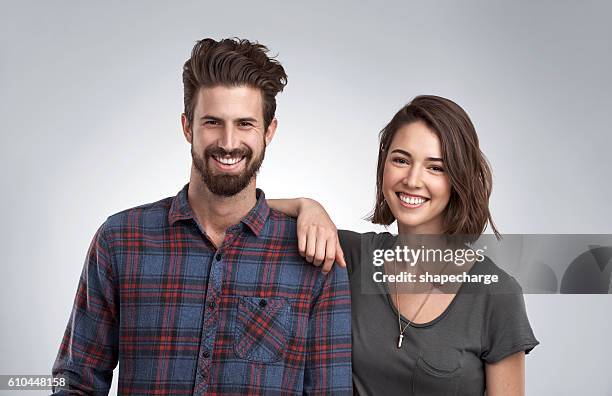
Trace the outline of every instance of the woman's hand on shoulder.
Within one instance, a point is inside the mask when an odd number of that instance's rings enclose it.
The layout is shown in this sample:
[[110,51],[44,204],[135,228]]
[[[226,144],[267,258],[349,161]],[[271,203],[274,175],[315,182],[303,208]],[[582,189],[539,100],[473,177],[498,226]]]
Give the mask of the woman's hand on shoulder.
[[298,248],[300,254],[309,262],[316,266],[322,266],[322,273],[328,273],[331,269],[335,261],[342,267],[346,267],[343,252],[339,242],[337,229],[330,217],[321,204],[311,199],[305,198],[301,200],[297,220],[297,226]]

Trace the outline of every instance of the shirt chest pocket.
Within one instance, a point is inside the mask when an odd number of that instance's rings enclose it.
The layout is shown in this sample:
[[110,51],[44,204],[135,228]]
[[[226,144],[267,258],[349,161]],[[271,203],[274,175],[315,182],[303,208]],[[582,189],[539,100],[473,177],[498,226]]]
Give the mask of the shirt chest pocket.
[[255,362],[270,363],[280,360],[284,353],[287,341],[291,306],[286,298],[268,298],[241,296],[238,300],[237,308],[233,332],[235,353],[239,358]]
[[415,396],[424,395],[437,395],[452,396],[457,395],[461,371],[461,362],[454,359],[448,358],[443,365],[428,357],[421,356],[417,359],[415,370],[413,376],[413,393]]

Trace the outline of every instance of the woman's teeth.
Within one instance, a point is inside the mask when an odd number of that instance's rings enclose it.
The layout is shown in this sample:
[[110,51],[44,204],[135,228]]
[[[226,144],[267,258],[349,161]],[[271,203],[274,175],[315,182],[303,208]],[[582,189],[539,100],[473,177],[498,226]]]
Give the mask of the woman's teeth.
[[408,196],[400,193],[399,196],[400,200],[405,203],[412,205],[419,205],[425,202],[427,199],[420,197],[418,197]]

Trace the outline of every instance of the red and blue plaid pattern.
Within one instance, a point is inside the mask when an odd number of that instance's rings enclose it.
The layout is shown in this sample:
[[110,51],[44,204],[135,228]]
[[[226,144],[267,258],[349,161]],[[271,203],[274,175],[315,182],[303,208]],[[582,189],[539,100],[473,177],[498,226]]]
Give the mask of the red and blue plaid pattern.
[[351,382],[350,297],[346,272],[337,268],[326,276],[302,259],[297,250],[295,220],[268,208],[262,192],[258,190],[257,204],[240,223],[228,229],[222,245],[217,249],[198,226],[188,203],[186,186],[177,196],[121,212],[108,218],[95,235],[82,272],[73,309],[53,370],[53,376],[66,376],[68,384],[64,389],[55,389],[56,394],[107,394],[110,387],[113,368],[119,363],[118,392],[127,395],[169,395],[350,394]]

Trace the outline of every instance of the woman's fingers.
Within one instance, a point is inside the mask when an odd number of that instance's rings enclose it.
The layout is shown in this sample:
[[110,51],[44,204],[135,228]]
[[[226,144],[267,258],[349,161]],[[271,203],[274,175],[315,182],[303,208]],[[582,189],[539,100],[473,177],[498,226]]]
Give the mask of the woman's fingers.
[[329,273],[336,261],[341,267],[345,268],[346,264],[341,246],[340,246],[336,230],[332,230],[327,227],[311,224],[312,225],[298,227],[297,233],[298,239],[298,249],[300,254],[309,262],[316,266],[322,266],[322,273]]
[[342,248],[338,239],[336,239],[335,259],[336,261],[341,267],[346,268],[346,262],[344,256],[344,254]]
[[336,233],[330,233],[326,240],[325,258],[322,270],[323,273],[327,273],[330,272],[335,260],[336,254],[337,240]]
[[303,226],[299,226],[297,227],[298,249],[299,253],[302,257],[306,257],[306,251],[308,235],[308,227]]
[[325,228],[321,226],[315,227],[316,242],[315,255],[313,264],[317,266],[321,265],[324,261],[326,257],[326,244],[327,244]]
[[313,263],[315,265],[319,265],[314,262],[317,247],[316,245],[317,243],[316,233],[317,231],[315,226],[308,227],[306,245],[306,252],[305,257],[307,262]]

